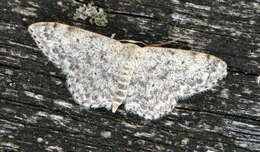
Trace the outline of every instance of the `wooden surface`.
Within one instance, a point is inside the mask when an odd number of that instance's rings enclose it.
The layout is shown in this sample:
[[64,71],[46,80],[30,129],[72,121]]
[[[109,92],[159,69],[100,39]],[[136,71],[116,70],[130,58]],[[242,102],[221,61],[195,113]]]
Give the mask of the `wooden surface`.
[[[92,25],[87,21],[73,19],[76,8],[90,1],[52,0],[0,0],[0,151],[17,151],[21,152],[36,151],[74,151],[78,152],[89,151],[141,151],[208,152],[245,152],[260,151],[260,84],[257,84],[256,78],[260,75],[260,0],[207,0],[203,1],[197,0],[138,0],[98,0],[94,3],[105,10],[108,14],[108,24],[105,28]],[[72,99],[65,85],[65,77],[60,70],[54,67],[35,45],[27,30],[28,25],[40,21],[54,21],[76,26],[108,36],[115,34],[114,38],[120,40],[124,39],[140,41],[149,44],[155,44],[163,41],[178,40],[164,47],[179,48],[204,52],[214,55],[224,60],[228,65],[228,77],[219,83],[220,85],[211,91],[200,94],[179,102],[178,107],[169,115],[159,120],[153,121],[146,121],[137,116],[126,113],[122,106],[116,114],[104,109],[86,111],[81,109]]]

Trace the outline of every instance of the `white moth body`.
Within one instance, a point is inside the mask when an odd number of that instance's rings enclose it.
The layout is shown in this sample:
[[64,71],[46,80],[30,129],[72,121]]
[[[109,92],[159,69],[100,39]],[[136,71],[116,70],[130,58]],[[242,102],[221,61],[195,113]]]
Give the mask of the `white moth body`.
[[118,77],[117,82],[118,80],[118,86],[113,97],[112,104],[112,112],[115,113],[119,106],[124,103],[127,96],[128,88],[129,90],[129,85],[133,75],[133,73],[135,69],[139,64],[142,56],[140,50],[138,53],[139,47],[133,44],[126,44],[127,47],[119,54],[124,57],[121,65],[119,69]]
[[188,97],[207,90],[217,85],[217,81],[223,79],[227,74],[227,66],[225,62],[214,56],[202,53],[177,49],[157,47],[146,47],[142,48],[136,45],[128,43],[124,44],[111,38],[75,27],[53,22],[39,22],[31,25],[28,29],[38,46],[47,57],[52,62],[63,71],[67,78],[67,86],[75,101],[79,104],[87,108],[97,108],[104,107],[115,112],[120,105],[124,104],[125,109],[146,119],[157,119],[172,111],[175,106],[178,99]]

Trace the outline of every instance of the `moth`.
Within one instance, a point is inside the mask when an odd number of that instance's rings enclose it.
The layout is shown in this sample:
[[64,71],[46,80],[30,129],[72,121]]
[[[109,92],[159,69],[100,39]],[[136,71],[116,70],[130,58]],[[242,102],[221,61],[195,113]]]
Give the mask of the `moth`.
[[126,110],[149,120],[160,118],[173,110],[179,99],[186,98],[198,93],[203,92],[217,85],[217,82],[227,76],[227,66],[225,62],[214,56],[193,51],[189,51],[178,49],[158,47],[140,47],[137,45],[129,43],[122,43],[114,39],[95,33],[72,26],[54,22],[39,22],[29,26],[28,30],[38,46],[48,59],[66,75],[66,84],[74,100],[79,104],[87,108],[105,108],[115,113],[119,106],[123,104]]

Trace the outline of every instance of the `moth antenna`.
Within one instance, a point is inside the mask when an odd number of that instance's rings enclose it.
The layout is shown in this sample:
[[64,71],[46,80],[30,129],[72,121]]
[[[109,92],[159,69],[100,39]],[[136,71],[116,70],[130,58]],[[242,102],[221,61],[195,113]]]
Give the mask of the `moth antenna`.
[[139,44],[146,46],[147,46],[147,44],[143,42],[139,41],[131,40],[119,40],[120,42],[125,43]]
[[176,43],[178,41],[185,40],[189,40],[191,39],[186,37],[182,37],[180,38],[175,38],[170,40],[164,41],[160,41],[154,44],[145,45],[145,47],[162,47],[163,45],[167,45]]

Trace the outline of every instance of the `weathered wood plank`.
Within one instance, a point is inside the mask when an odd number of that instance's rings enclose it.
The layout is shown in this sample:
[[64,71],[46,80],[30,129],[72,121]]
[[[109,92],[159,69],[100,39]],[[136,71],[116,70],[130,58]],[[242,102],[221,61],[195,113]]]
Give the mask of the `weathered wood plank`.
[[[109,23],[107,27],[98,27],[85,21],[73,19],[73,14],[78,7],[89,2],[63,0],[59,1],[55,0],[49,1],[39,0],[23,1],[9,0],[0,2],[0,136],[0,151],[135,151],[229,151],[248,152],[260,150],[260,87],[256,82],[256,78],[260,73],[260,19],[260,2],[256,0],[191,1],[187,0],[157,1],[98,0],[94,3],[108,12]],[[201,94],[179,102],[178,107],[169,115],[157,121],[145,121],[134,115],[125,112],[122,108],[115,114],[103,109],[86,111],[80,109],[72,99],[65,85],[65,76],[61,74],[60,70],[54,67],[38,49],[26,30],[29,24],[40,21],[54,21],[77,26],[109,36],[115,33],[115,39],[130,39],[144,42],[149,44],[178,39],[175,43],[165,46],[170,47],[197,50],[215,55],[226,61],[228,65],[229,75],[215,90]]]

